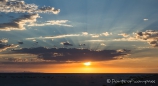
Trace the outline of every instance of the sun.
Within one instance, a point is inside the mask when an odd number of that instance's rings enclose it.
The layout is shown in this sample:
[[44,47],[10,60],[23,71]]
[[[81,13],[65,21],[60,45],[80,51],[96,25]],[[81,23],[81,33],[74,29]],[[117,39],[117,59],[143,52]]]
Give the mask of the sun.
[[91,64],[91,62],[85,62],[84,65],[86,66],[90,66]]

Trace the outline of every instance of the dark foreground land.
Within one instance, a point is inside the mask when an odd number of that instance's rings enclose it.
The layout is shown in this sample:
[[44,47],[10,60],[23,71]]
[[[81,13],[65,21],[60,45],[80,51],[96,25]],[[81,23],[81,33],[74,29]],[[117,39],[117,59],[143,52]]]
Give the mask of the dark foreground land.
[[96,74],[90,73],[91,74],[87,73],[69,73],[63,74],[57,73],[59,74],[51,73],[53,74],[49,73],[0,73],[0,86],[158,86],[158,74],[105,74],[107,73],[100,74],[94,73]]

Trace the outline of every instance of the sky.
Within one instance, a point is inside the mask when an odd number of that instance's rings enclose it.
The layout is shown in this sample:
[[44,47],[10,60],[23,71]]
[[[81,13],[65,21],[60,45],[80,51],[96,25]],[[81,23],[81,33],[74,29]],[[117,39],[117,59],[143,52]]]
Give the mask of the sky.
[[[54,73],[158,73],[158,60],[157,56],[158,44],[158,21],[157,17],[158,13],[158,0],[93,0],[0,0],[0,72],[31,72]],[[84,63],[87,62],[91,62],[91,66],[85,66]]]

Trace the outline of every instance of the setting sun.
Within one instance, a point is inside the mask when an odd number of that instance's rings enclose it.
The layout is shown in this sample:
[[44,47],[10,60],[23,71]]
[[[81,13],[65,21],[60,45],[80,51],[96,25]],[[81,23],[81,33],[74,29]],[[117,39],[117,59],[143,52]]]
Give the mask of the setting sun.
[[84,65],[86,66],[90,66],[91,64],[91,62],[85,62]]

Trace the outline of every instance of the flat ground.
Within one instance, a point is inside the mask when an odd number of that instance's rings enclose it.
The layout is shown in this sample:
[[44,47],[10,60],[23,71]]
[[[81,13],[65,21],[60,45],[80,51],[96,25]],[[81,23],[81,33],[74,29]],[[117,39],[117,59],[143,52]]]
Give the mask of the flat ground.
[[[0,86],[158,86],[158,74],[82,74],[84,73],[78,74],[55,74],[35,73],[0,73]],[[133,82],[130,82],[131,81]]]

